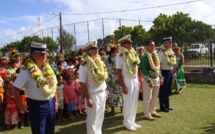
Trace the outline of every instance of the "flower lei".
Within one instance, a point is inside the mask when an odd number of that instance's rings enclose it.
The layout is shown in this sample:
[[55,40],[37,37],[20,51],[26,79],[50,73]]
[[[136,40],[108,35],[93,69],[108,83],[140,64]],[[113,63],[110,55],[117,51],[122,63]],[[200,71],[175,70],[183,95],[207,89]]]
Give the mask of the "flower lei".
[[42,73],[32,59],[29,59],[27,62],[26,66],[30,73],[31,77],[35,79],[37,82],[38,87],[41,89],[42,93],[48,96],[54,93],[55,93],[57,84],[57,82],[55,78],[55,75],[52,69],[48,63],[45,63],[43,68]]
[[176,57],[173,51],[171,50],[173,49],[168,49],[163,45],[160,47],[163,52],[164,50],[164,53],[166,57],[168,65],[172,66],[176,64]]
[[[144,49],[143,51],[147,56],[149,61],[150,67],[151,65],[152,70],[156,71],[160,70],[160,61],[156,52],[157,51],[153,51],[151,54],[147,49]],[[153,56],[155,60],[155,65],[152,58]]]
[[87,64],[92,78],[95,83],[95,84],[100,85],[104,82],[107,77],[108,79],[108,74],[106,65],[104,63],[101,59],[100,56],[98,56],[94,59],[96,60],[94,62],[93,59],[85,53],[84,52],[83,57],[84,59]]
[[[120,52],[122,53],[123,59],[125,63],[126,67],[126,71],[128,75],[132,77],[136,77],[138,69],[138,66],[137,66],[140,62],[138,55],[134,49],[133,48],[130,50],[125,49],[127,48],[121,47],[120,48]],[[133,69],[131,69],[129,63],[130,63]]]

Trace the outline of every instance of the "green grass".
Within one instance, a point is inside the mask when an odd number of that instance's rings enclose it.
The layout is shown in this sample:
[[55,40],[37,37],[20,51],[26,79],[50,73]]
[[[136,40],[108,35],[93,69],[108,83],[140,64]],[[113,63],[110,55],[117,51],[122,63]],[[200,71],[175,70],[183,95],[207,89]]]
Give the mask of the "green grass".
[[[136,120],[137,124],[141,125],[142,127],[141,129],[137,129],[137,131],[127,131],[122,124],[123,119],[122,115],[119,111],[119,108],[116,108],[116,114],[114,115],[110,114],[108,110],[106,111],[105,118],[102,130],[103,134],[208,134],[215,133],[215,89],[215,85],[209,84],[195,84],[188,84],[186,89],[184,89],[182,94],[176,95],[171,95],[170,101],[171,107],[175,109],[169,113],[158,112],[162,114],[162,118],[157,119],[154,121],[148,121],[143,118],[143,102],[139,101],[137,116]],[[86,130],[85,117],[81,117],[73,121],[68,119],[62,122],[56,122],[56,134],[85,134]],[[29,127],[25,127],[24,129],[6,130],[0,132],[4,134],[30,134],[31,132]]]

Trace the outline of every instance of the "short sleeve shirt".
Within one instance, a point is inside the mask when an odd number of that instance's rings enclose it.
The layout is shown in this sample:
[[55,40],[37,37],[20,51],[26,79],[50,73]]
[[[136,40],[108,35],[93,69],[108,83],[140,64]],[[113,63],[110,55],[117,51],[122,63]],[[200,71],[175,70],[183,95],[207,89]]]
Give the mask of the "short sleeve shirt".
[[158,56],[161,63],[161,70],[172,70],[173,68],[173,66],[168,65],[167,60],[165,56],[163,51],[161,49],[158,53]]
[[[22,70],[15,81],[14,81],[13,85],[18,88],[21,89],[24,87],[25,88],[25,92],[28,97],[35,100],[48,100],[54,97],[54,93],[48,96],[42,93],[42,91],[38,88],[36,80],[32,78],[29,71],[27,70],[29,69],[24,69],[26,70]],[[55,80],[56,82],[56,77]]]
[[107,87],[105,80],[101,85],[96,85],[91,76],[90,71],[88,71],[88,66],[86,65],[81,65],[79,69],[79,81],[85,83],[87,87],[88,93],[94,93],[105,90]]

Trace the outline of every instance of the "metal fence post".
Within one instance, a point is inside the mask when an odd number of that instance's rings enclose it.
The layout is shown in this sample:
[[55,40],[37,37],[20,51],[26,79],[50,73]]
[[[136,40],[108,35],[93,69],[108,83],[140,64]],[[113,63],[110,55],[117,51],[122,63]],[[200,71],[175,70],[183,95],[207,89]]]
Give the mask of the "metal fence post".
[[104,26],[103,17],[102,20],[102,26],[103,36],[103,40],[104,38]]
[[74,32],[75,44],[75,50],[77,50],[77,46],[76,35],[76,31],[75,22],[74,25]]
[[88,43],[90,41],[89,32],[89,22],[87,20],[87,24],[88,36]]
[[210,41],[210,65],[212,68],[213,64],[213,54],[212,45],[212,41]]

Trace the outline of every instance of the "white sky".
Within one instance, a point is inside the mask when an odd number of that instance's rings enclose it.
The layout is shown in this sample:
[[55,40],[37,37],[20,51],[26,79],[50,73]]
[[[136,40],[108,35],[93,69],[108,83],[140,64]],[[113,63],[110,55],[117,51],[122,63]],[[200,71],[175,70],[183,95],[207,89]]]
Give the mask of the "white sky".
[[[179,3],[184,3],[193,0],[176,0],[172,1],[166,0],[100,0],[13,0],[9,1],[7,0],[3,0],[0,6],[0,47],[4,46],[7,43],[22,39],[24,35],[25,36],[31,35],[39,30],[48,28],[53,27],[53,34],[51,33],[51,29],[43,30],[43,36],[53,36],[54,41],[58,35],[58,31],[59,21],[59,17],[57,16],[49,21],[46,20],[55,16],[53,12],[57,13],[62,12],[62,21],[63,25],[97,19],[101,19],[100,20],[89,23],[89,27],[90,33],[89,38],[92,39],[103,38],[101,18],[117,18],[122,19],[145,20],[152,21],[161,13],[169,15],[176,14],[177,10],[179,12],[188,13],[191,18],[202,21],[210,25],[215,25],[215,2],[211,0],[201,0],[194,2],[163,7],[158,7],[164,5],[169,5]],[[76,30],[77,45],[82,45],[88,41],[87,28],[86,23],[80,23],[82,24],[77,24],[75,28]],[[119,21],[117,20],[104,19],[104,25],[105,31],[104,36],[114,33],[112,32],[117,29],[119,25]],[[79,15],[71,15],[72,14],[80,14],[87,13],[104,12],[115,11],[130,10],[132,9],[142,9],[134,11],[103,14]],[[138,24],[138,22],[122,21],[122,24],[128,26],[130,25],[133,26]],[[68,26],[64,26],[65,29],[73,33],[74,31],[74,25],[70,25]],[[148,30],[152,24],[152,23],[141,22],[142,25]],[[40,23],[43,23],[38,27],[38,17],[40,17]],[[156,7],[154,8],[150,8],[148,7]],[[148,8],[147,10],[142,8]],[[66,14],[71,14],[69,15],[64,15]],[[42,22],[47,21],[46,23]]]

